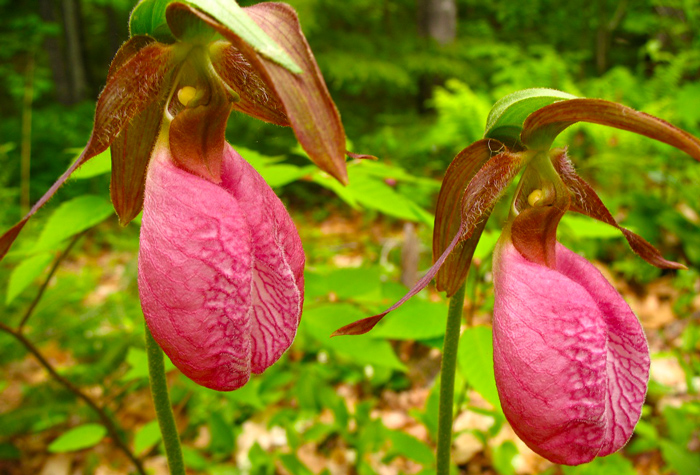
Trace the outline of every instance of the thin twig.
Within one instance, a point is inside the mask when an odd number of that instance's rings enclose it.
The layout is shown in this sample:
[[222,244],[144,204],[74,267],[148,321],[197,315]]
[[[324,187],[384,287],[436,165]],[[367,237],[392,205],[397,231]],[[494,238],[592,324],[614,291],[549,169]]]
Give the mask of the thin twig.
[[15,330],[0,321],[0,329],[14,337],[18,341],[32,354],[54,379],[79,398],[83,400],[86,404],[96,412],[112,438],[125,455],[129,458],[141,475],[147,475],[141,462],[131,451],[119,436],[119,432],[114,422],[100,406],[71,382],[59,374],[40,352],[37,347],[22,334],[19,330]]
[[46,278],[40,288],[32,303],[27,310],[20,323],[17,331],[21,333],[25,324],[32,314],[42,297],[51,279],[62,262],[65,259],[79,239],[89,231],[88,229],[77,234],[73,237],[63,253],[61,253],[55,260]]

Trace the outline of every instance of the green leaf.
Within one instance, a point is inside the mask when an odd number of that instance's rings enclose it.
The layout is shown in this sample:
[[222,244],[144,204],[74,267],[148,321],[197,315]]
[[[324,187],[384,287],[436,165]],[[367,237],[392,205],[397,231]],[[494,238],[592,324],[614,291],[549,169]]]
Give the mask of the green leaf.
[[313,475],[313,472],[305,465],[300,461],[296,455],[292,454],[283,454],[278,457],[283,466],[287,469],[288,473],[299,475]]
[[143,35],[147,35],[155,38],[161,41],[171,41],[174,39],[167,24],[165,14],[167,7],[173,0],[141,0],[132,11],[129,22],[130,36]]
[[[110,148],[107,149],[94,157],[89,161],[83,164],[71,175],[71,179],[85,179],[111,172],[111,157]],[[82,151],[80,148],[77,152],[78,156]]]
[[49,452],[55,453],[59,453],[76,451],[92,447],[96,445],[103,439],[107,432],[106,428],[99,424],[86,424],[81,426],[74,428],[63,434],[51,443],[48,447]]
[[35,280],[53,260],[53,255],[47,252],[35,255],[24,260],[14,268],[10,276],[6,296],[6,304],[10,304],[18,295],[35,281]]
[[435,456],[432,449],[423,442],[416,438],[410,435],[400,431],[390,430],[386,430],[387,435],[392,444],[391,452],[400,455],[424,465],[433,465],[435,462]]
[[[149,378],[148,369],[148,361],[146,351],[139,348],[130,347],[127,352],[126,361],[130,368],[120,379],[120,381],[125,382],[135,379],[144,378]],[[166,372],[173,370],[175,367],[167,355],[165,355],[165,366]]]
[[336,269],[327,273],[321,274],[310,271],[305,275],[307,297],[326,296],[332,292],[340,300],[367,301],[375,302],[381,298],[380,287],[380,272],[378,266],[369,268],[346,268]]
[[208,467],[209,463],[197,450],[188,446],[183,446],[182,451],[184,462],[186,467],[199,471],[203,471]]
[[84,195],[62,203],[49,218],[33,249],[33,252],[52,250],[62,241],[99,223],[114,213],[110,201],[100,196],[90,195]]
[[461,337],[458,353],[458,362],[461,373],[472,387],[496,408],[500,409],[500,403],[494,377],[493,354],[492,333],[491,328],[484,326],[475,326],[465,330]]
[[525,119],[533,112],[543,107],[559,101],[576,98],[577,97],[558,90],[543,88],[534,88],[515,92],[499,100],[494,106],[488,116],[484,137],[496,139],[510,147],[523,148],[520,137]]
[[338,303],[323,305],[305,310],[300,326],[300,331],[306,331],[327,349],[360,365],[370,365],[381,366],[405,372],[406,368],[397,357],[388,341],[373,338],[369,335],[330,338],[331,333],[339,327],[366,316],[363,312],[349,304]]
[[208,448],[214,453],[229,454],[234,451],[235,441],[233,431],[231,425],[227,423],[220,412],[214,410],[209,419],[209,427],[211,435],[211,441]]
[[[234,0],[183,0],[180,2],[190,5],[211,16],[248,44],[259,54],[279,64],[293,73],[302,73],[301,69],[284,50],[267,35],[245,12]],[[131,36],[142,34],[152,36],[160,40],[172,40],[172,35],[166,21],[166,11],[169,4],[174,3],[174,0],[143,0],[133,9],[129,23]]]
[[637,474],[632,462],[624,457],[619,453],[615,453],[605,457],[597,457],[588,463],[577,466],[561,466],[564,475],[633,475]]
[[621,238],[622,236],[619,230],[612,226],[590,218],[583,216],[567,214],[561,219],[561,223],[572,232],[575,237],[581,239],[602,239]]
[[134,451],[138,454],[142,454],[149,451],[162,439],[162,437],[157,420],[153,420],[141,427],[136,433],[134,437]]
[[375,327],[371,334],[374,338],[382,338],[402,340],[427,340],[442,336],[445,331],[447,308],[446,304],[419,300],[414,298],[393,312]]
[[513,465],[514,458],[518,455],[518,449],[512,441],[506,441],[494,449],[492,457],[494,467],[499,474],[504,475],[515,475],[515,469]]
[[19,460],[22,454],[20,450],[14,445],[11,443],[8,442],[4,443],[0,443],[0,460]]
[[700,472],[700,453],[691,452],[684,447],[671,441],[660,440],[661,452],[664,458],[672,472],[678,475],[698,475]]

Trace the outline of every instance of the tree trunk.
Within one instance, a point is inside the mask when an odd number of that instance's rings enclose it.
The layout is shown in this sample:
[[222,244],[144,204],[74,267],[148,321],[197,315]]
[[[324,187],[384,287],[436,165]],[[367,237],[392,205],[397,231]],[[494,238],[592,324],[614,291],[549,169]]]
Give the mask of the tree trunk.
[[82,100],[86,97],[87,89],[87,81],[82,49],[80,39],[80,32],[81,22],[80,20],[78,0],[62,0],[62,5],[64,25],[64,33],[66,45],[68,69],[70,80],[70,89],[72,102],[78,102]]
[[[66,67],[66,63],[65,56],[58,38],[54,36],[46,36],[44,43],[44,48],[47,54],[50,67],[54,81],[57,101],[63,104],[70,104],[72,99]],[[39,12],[43,21],[49,23],[56,23],[55,0],[39,0]]]
[[[456,39],[457,11],[456,0],[417,0],[417,19],[419,36],[432,40],[443,46],[452,43]],[[417,102],[418,111],[422,114],[428,111],[426,104],[432,96],[433,87],[442,83],[441,79],[429,74],[425,74],[419,77]]]
[[456,0],[418,0],[418,19],[419,33],[423,36],[428,37],[433,39],[443,46],[454,41],[456,37],[457,13]]

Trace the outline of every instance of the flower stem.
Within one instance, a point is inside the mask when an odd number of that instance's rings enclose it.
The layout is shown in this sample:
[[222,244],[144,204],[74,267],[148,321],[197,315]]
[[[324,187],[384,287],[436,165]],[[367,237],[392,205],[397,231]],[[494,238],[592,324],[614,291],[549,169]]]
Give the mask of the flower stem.
[[450,300],[444,342],[441,369],[441,376],[438,421],[437,450],[437,475],[448,475],[450,470],[450,457],[452,437],[454,394],[454,385],[457,355],[462,314],[464,304],[466,281],[453,296]]
[[147,325],[145,329],[146,347],[148,359],[150,386],[158,421],[164,444],[169,467],[171,475],[185,475],[185,469],[180,441],[168,392],[163,351],[155,341]]

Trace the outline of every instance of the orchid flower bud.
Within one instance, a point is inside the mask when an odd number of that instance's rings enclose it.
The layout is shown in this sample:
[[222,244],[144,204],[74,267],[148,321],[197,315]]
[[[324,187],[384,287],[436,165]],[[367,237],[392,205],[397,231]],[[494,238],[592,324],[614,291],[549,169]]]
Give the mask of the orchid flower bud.
[[597,456],[605,456],[618,450],[628,441],[640,416],[648,381],[650,360],[648,347],[641,325],[621,296],[592,264],[556,242],[554,268],[530,261],[519,252],[506,229],[500,240],[494,258],[495,299],[493,329],[495,379],[504,413],[518,436],[537,453],[556,463],[575,465],[588,462]]
[[176,166],[168,146],[158,147],[151,161],[147,175],[139,254],[139,291],[146,321],[155,339],[178,368],[196,383],[217,390],[233,390],[245,385],[252,372],[258,374],[275,362],[292,343],[299,323],[303,299],[303,270],[305,258],[297,231],[284,206],[264,180],[230,145],[225,144],[222,160],[221,183],[217,184]]

